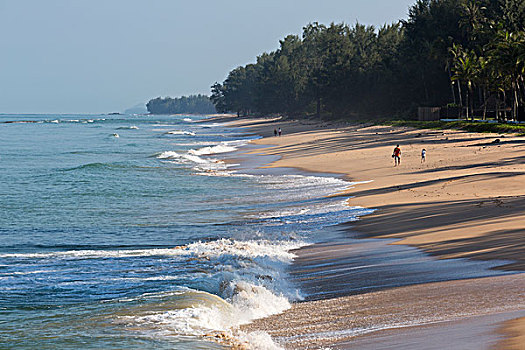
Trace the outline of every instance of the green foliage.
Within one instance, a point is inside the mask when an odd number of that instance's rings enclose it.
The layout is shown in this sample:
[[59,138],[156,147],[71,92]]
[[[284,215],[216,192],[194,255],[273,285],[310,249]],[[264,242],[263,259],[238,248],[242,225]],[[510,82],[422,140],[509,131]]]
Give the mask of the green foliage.
[[146,105],[148,112],[152,114],[182,114],[186,113],[191,114],[211,114],[216,113],[216,108],[208,96],[198,94],[198,95],[183,96],[179,98],[168,98],[170,97],[162,98],[160,97],[150,100]]
[[421,129],[439,129],[437,130],[456,129],[472,132],[489,133],[518,133],[520,134],[525,133],[525,125],[494,123],[480,122],[458,121],[452,121],[448,122],[442,121],[417,121],[395,120],[393,121],[384,121],[383,124],[394,126],[403,126]]
[[501,120],[509,117],[517,119],[521,106],[525,106],[524,63],[524,39],[525,0],[417,0],[410,9],[407,20],[377,28],[356,23],[353,27],[343,23],[326,25],[315,22],[305,26],[301,37],[290,35],[281,40],[279,50],[259,55],[256,62],[232,70],[224,82],[213,84],[211,100],[219,111],[232,111],[241,115],[256,114],[315,115],[326,118],[360,118],[364,116],[376,118],[387,115],[415,115],[416,106],[444,106],[451,103],[466,111],[467,118],[482,113],[484,119],[490,106]]
[[504,25],[505,30],[512,32],[517,32],[525,30],[525,1],[521,0],[500,0],[499,3],[501,8],[502,22]]

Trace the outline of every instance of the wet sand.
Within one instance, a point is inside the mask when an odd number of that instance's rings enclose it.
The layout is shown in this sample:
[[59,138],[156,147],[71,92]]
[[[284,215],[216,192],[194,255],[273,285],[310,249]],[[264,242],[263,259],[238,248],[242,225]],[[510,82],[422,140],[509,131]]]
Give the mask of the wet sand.
[[525,317],[522,316],[521,318],[516,318],[506,322],[500,327],[499,331],[503,338],[497,345],[497,349],[506,350],[525,350]]
[[[441,259],[466,258],[492,262],[501,269],[521,272],[525,266],[525,226],[523,185],[525,181],[525,138],[511,135],[480,134],[457,131],[416,130],[383,126],[355,126],[340,124],[271,120],[237,120],[236,125],[249,127],[248,131],[266,137],[253,143],[266,146],[251,152],[279,158],[268,166],[295,168],[313,172],[327,172],[343,174],[351,181],[373,181],[356,185],[346,193],[349,205],[377,209],[374,213],[351,225],[346,237],[377,237],[398,239],[388,243],[415,246]],[[498,342],[500,348],[511,348],[509,344],[519,344],[524,318],[497,326],[493,323],[525,316],[518,313],[524,309],[524,274],[430,283],[424,278],[401,287],[392,285],[353,295],[345,282],[353,276],[336,272],[346,267],[346,254],[333,257],[334,251],[315,244],[315,248],[302,249],[294,266],[298,282],[307,290],[309,285],[318,287],[318,297],[296,304],[284,314],[258,321],[246,328],[266,330],[288,348],[316,348],[329,345],[344,348],[362,348],[351,342],[367,338],[372,349],[375,341],[380,342],[377,326],[395,329],[436,322],[431,334],[441,334],[442,347],[463,349],[461,341],[452,339],[454,326],[445,326],[451,321],[462,322],[462,327],[474,331],[482,324],[492,330],[490,344]],[[316,277],[309,264],[308,256],[313,249],[318,249],[317,265],[325,263],[336,273]],[[428,338],[414,336],[406,340],[416,348],[426,348],[430,345]],[[397,143],[402,148],[402,165],[394,168],[391,153]],[[273,137],[273,128],[283,128],[283,137]],[[426,163],[420,163],[421,148],[427,149]]]
[[391,330],[379,331],[368,337],[359,337],[339,345],[338,348],[348,348],[364,350],[384,350],[388,349],[403,350],[422,350],[422,344],[425,344],[424,349],[429,350],[443,350],[443,339],[447,339],[447,342],[453,343],[455,348],[466,350],[470,349],[475,350],[495,349],[500,347],[503,349],[516,349],[503,344],[505,341],[505,334],[497,335],[500,323],[511,318],[523,316],[524,312],[509,312],[507,313],[498,313],[482,316],[477,316],[454,321],[440,322],[435,324]]
[[[403,334],[389,333],[390,337],[398,339],[397,349],[402,349],[410,344],[415,348],[425,349],[432,346],[450,349],[464,349],[449,331],[454,329],[449,322],[462,320],[465,335],[469,327],[469,321],[476,321],[479,327],[480,320],[474,317],[503,314],[499,320],[525,316],[525,311],[515,312],[525,307],[525,274],[422,284],[356,295],[298,303],[282,314],[258,320],[243,329],[248,330],[263,330],[269,333],[275,341],[289,349],[320,348],[327,346],[342,348],[363,348],[355,344],[367,344],[368,348],[374,348],[376,339],[380,339],[385,334],[377,333],[384,330],[403,329],[408,327],[435,324],[434,328],[427,333],[442,334],[440,343],[430,343],[426,337],[403,339]],[[496,333],[485,334],[485,341],[497,342],[499,339]],[[444,329],[438,329],[441,325],[449,327]],[[469,348],[478,349],[474,346]]]

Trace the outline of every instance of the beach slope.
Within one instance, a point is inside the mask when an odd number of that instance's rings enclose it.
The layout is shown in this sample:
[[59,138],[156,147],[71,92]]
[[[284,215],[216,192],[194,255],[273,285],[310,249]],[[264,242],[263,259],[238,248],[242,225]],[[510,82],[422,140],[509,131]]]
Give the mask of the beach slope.
[[[514,135],[481,134],[452,130],[418,130],[400,127],[351,125],[330,123],[272,120],[243,120],[235,123],[239,126],[246,126],[252,132],[266,137],[254,142],[264,148],[252,152],[279,157],[267,167],[286,167],[302,169],[306,171],[343,174],[350,181],[361,182],[342,195],[349,196],[348,205],[377,209],[373,213],[352,224],[349,230],[360,237],[395,238],[394,244],[415,246],[440,259],[465,258],[494,262],[499,270],[522,271],[525,266],[525,215],[525,196],[522,188],[525,183],[525,138]],[[359,311],[364,298],[368,298],[375,314],[390,318],[381,323],[393,328],[430,323],[431,313],[445,313],[434,322],[505,312],[507,316],[500,320],[520,317],[519,311],[523,309],[523,273],[505,276],[404,287],[357,296],[343,296],[295,304],[289,311],[268,321],[262,320],[249,327],[266,330],[289,348],[304,347],[306,343],[321,346],[339,343],[359,335],[380,330],[360,324],[360,318],[368,312]],[[410,306],[415,319],[398,319],[399,314],[387,305],[414,294],[421,295],[421,303],[407,297],[405,307],[414,301],[418,306]],[[475,308],[463,314],[456,312],[464,300],[472,300],[473,305],[485,300],[485,307]],[[392,151],[398,143],[402,151],[400,166],[394,167]],[[504,324],[514,328],[501,331],[508,337],[517,337],[518,321]],[[272,137],[273,130],[281,126],[283,137]],[[421,149],[427,150],[426,161],[421,160]],[[445,307],[435,306],[451,300],[452,304]],[[431,299],[436,303],[422,302]],[[449,299],[449,292],[456,297]],[[320,322],[312,322],[318,316]]]

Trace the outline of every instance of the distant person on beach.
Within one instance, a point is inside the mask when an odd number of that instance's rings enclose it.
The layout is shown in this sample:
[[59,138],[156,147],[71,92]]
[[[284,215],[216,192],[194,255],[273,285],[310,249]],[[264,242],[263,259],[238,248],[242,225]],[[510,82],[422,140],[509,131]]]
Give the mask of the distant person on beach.
[[426,160],[426,149],[422,149],[421,156],[421,163],[424,163]]
[[392,156],[394,159],[394,166],[400,165],[400,161],[401,151],[398,144],[394,149]]
[[277,132],[278,133],[276,128],[275,130],[274,128],[274,136],[277,136]]
[[282,135],[282,131],[280,127],[278,130],[278,135],[281,136]]

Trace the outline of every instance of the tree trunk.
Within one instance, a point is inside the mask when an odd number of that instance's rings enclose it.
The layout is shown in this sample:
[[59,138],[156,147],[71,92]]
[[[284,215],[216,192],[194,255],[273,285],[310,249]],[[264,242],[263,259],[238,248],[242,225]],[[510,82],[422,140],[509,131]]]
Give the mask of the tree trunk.
[[469,102],[470,96],[469,89],[467,89],[466,94],[466,119],[468,122],[469,118]]
[[503,120],[506,121],[507,119],[507,112],[506,108],[507,106],[506,93],[504,89],[502,93],[503,95],[504,108],[503,115]]
[[486,120],[487,106],[487,92],[485,86],[483,89],[483,106],[484,104],[483,113],[483,120]]
[[468,86],[469,92],[469,99],[468,108],[470,108],[471,120],[474,121],[474,107],[473,109],[474,103],[474,90],[473,90],[471,82],[470,81]]
[[317,103],[316,110],[317,118],[320,118],[321,110],[321,98],[319,97],[317,97]]
[[480,107],[483,103],[483,95],[484,97],[483,93],[484,91],[482,87],[478,87],[477,89],[478,93],[478,104]]
[[518,121],[518,106],[519,104],[518,100],[518,96],[517,81],[515,85],[514,83],[514,94],[513,113],[513,117],[514,121]]
[[[461,112],[463,107],[463,101],[461,88],[461,84],[458,80],[457,82],[458,90],[459,99],[459,103],[461,107]],[[462,111],[461,113],[460,118],[462,115]]]
[[523,74],[520,78],[521,84],[518,84],[518,95],[520,100],[520,104],[524,104],[523,103],[525,96],[525,82],[523,79]]
[[451,91],[453,99],[453,100],[455,106],[457,104],[456,97],[454,89],[454,81],[453,83],[450,67],[448,63],[447,65],[447,70],[449,77]]
[[496,105],[496,118],[499,123],[500,120],[500,113],[499,109],[500,101],[500,94],[498,90],[497,94]]

